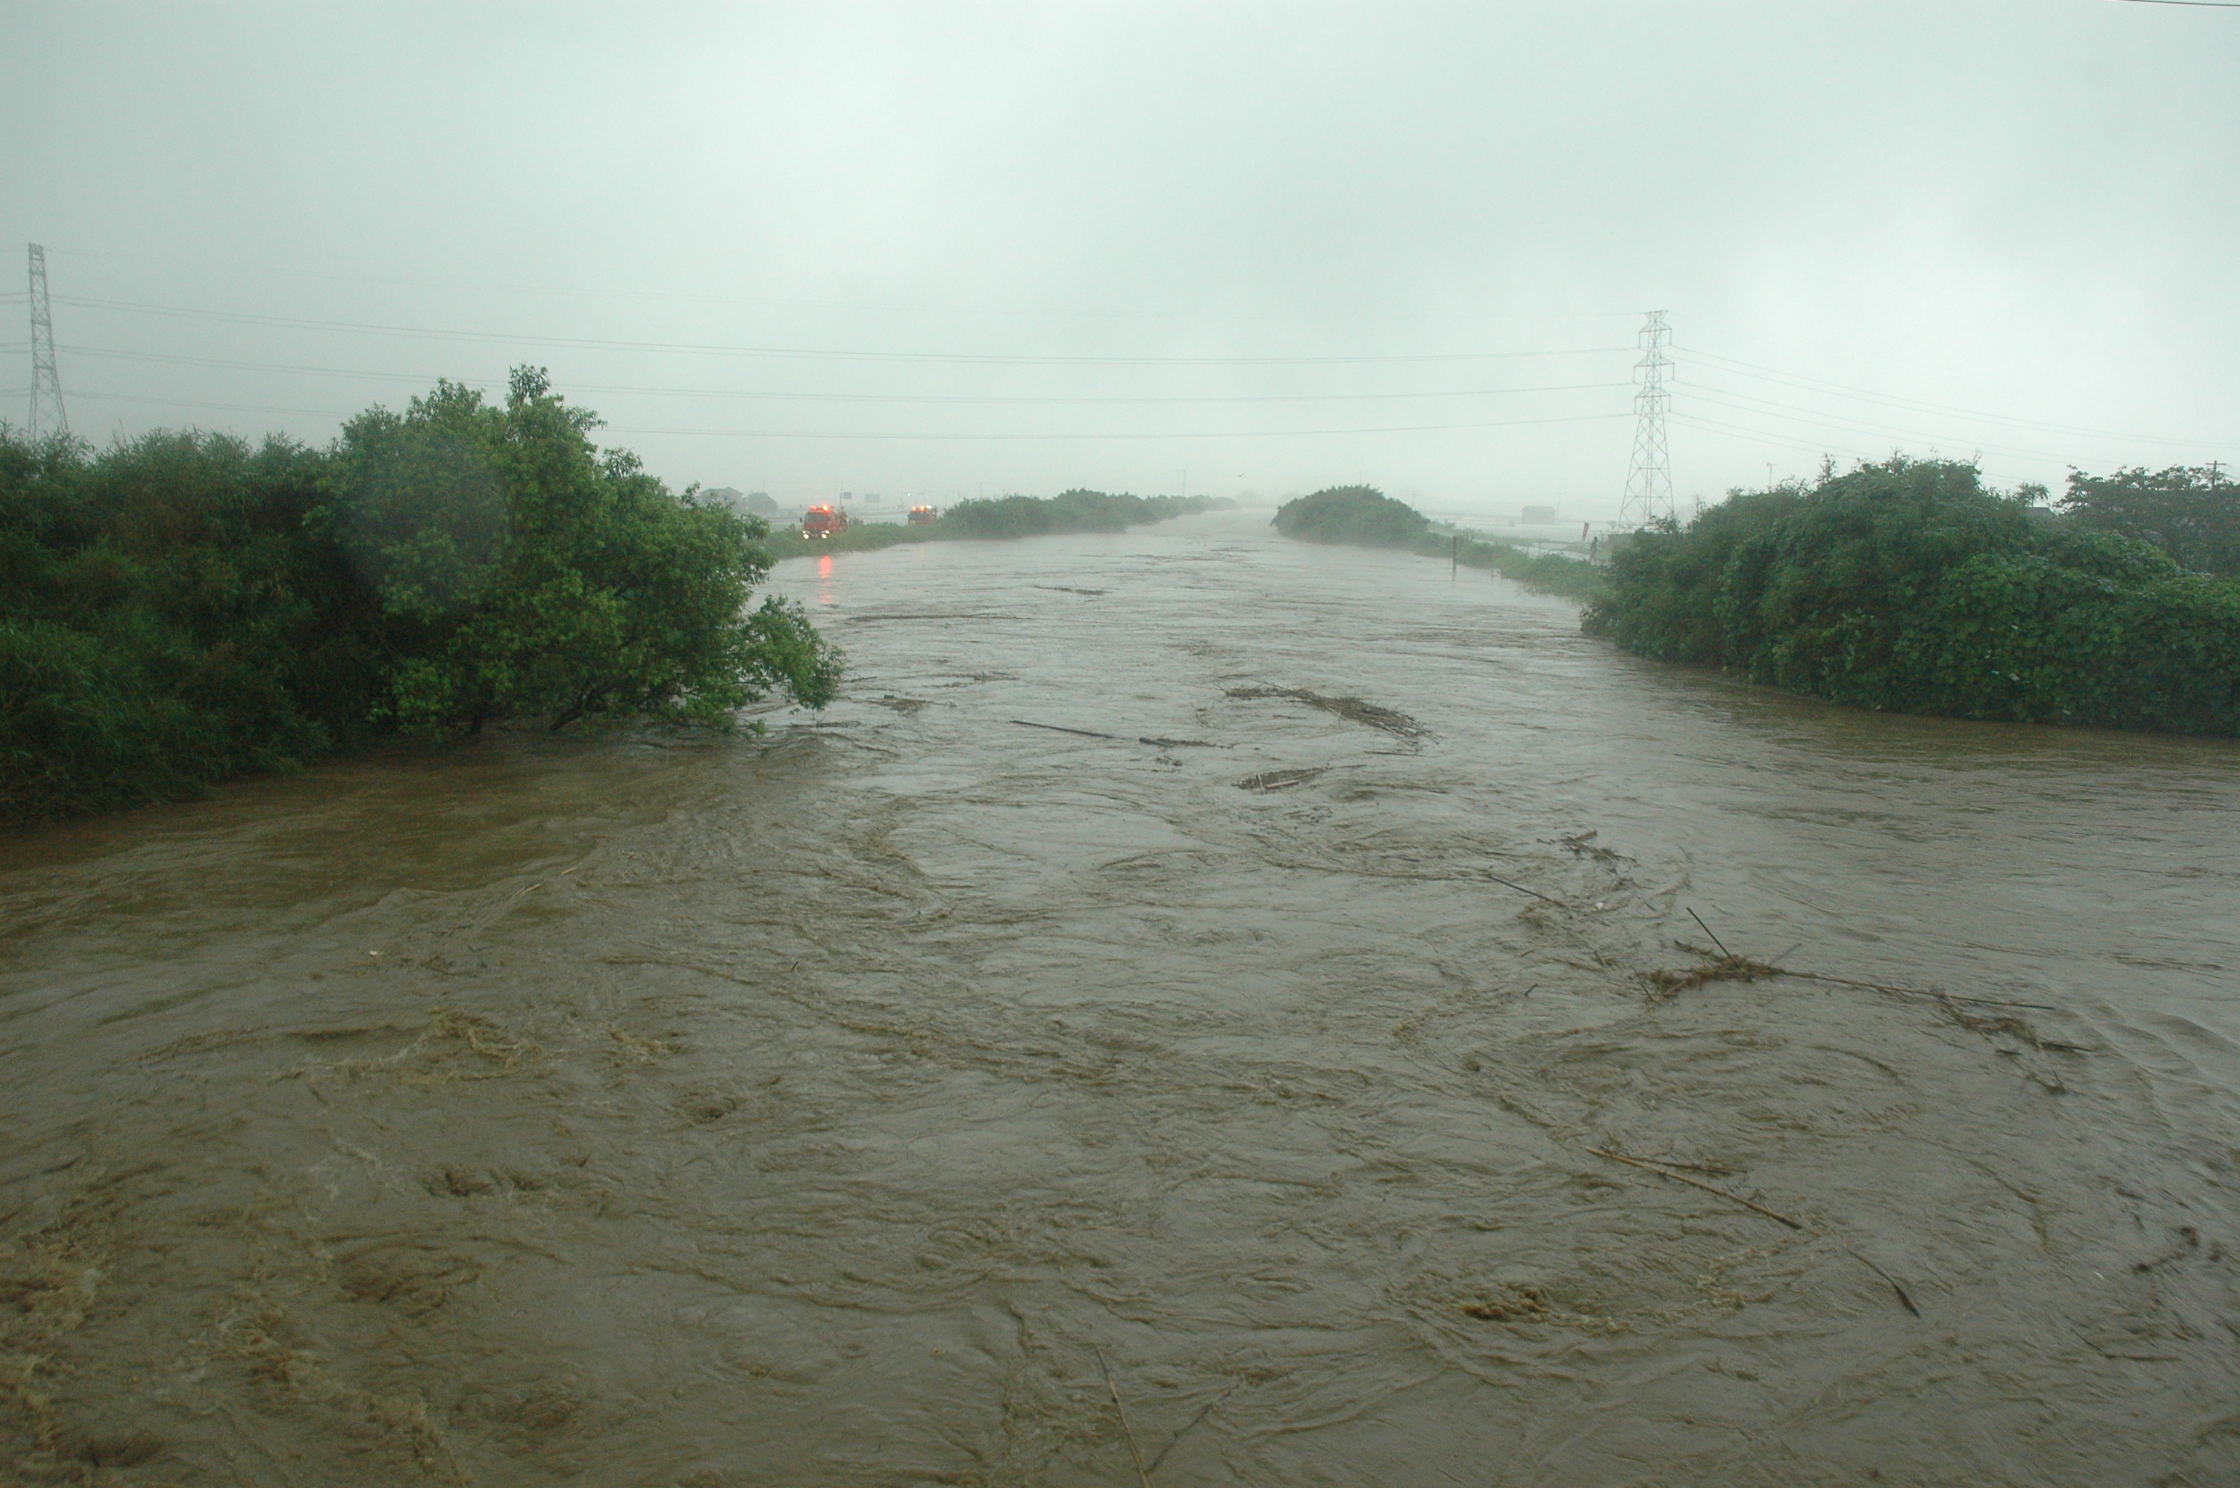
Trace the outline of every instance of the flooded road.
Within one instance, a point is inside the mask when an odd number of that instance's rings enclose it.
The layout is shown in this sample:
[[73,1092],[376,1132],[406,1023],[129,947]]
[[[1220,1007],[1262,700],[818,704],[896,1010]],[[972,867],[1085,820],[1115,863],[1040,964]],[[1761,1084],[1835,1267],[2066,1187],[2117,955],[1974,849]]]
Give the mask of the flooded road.
[[[1576,607],[1411,556],[1289,545],[1240,513],[1109,537],[931,545],[786,565],[776,577],[852,655],[847,698],[821,716],[774,710],[766,740],[496,741],[448,760],[360,762],[165,809],[16,836],[0,851],[0,1482],[204,1483],[1023,1484],[2214,1483],[2240,1474],[2240,847],[2240,747],[2195,741],[1865,716],[1632,660],[1577,634]],[[1799,974],[1701,979],[1755,960]]]

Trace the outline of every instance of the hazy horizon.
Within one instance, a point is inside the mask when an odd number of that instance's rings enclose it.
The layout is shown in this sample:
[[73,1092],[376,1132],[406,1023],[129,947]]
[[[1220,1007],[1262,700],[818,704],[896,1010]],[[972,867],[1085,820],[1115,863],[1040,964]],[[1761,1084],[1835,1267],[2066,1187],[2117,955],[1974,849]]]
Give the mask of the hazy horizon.
[[29,380],[22,251],[44,244],[71,428],[93,441],[181,424],[321,442],[368,404],[398,406],[441,376],[499,390],[511,364],[535,362],[665,480],[763,490],[790,504],[847,491],[924,499],[1069,488],[1277,496],[1360,480],[1440,513],[1554,504],[1574,519],[1615,515],[1633,441],[1632,378],[1643,311],[1665,309],[1675,330],[1672,475],[1679,502],[1894,451],[1980,457],[1992,483],[2060,482],[2068,469],[2240,460],[2240,294],[2230,269],[2240,148],[2240,9],[2064,0],[2026,5],[1593,4],[1569,7],[846,7],[674,10],[648,21],[588,8],[294,10],[12,7],[0,237],[17,266],[0,299],[1,414],[21,428]]

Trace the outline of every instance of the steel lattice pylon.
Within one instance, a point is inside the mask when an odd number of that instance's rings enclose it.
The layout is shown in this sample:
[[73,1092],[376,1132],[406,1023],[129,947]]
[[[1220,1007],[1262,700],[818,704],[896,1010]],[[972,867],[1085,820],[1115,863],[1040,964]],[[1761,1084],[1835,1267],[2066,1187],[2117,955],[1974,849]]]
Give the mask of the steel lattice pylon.
[[35,441],[46,435],[69,432],[57,368],[44,251],[42,245],[30,244],[28,250],[32,367],[33,373],[28,434]]
[[1673,364],[1665,352],[1671,335],[1664,311],[1649,312],[1639,338],[1644,354],[1636,366],[1640,386],[1636,394],[1637,430],[1617,527],[1622,531],[1636,530],[1659,518],[1674,518],[1675,512],[1665,421],[1671,394],[1664,381]]

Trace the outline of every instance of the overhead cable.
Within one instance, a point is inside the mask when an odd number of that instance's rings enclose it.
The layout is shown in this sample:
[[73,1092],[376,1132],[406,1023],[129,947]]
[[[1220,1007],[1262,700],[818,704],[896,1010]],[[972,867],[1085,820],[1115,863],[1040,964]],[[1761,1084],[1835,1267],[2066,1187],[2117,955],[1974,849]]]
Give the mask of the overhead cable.
[[1241,366],[1373,365],[1487,361],[1610,354],[1632,349],[1624,347],[1592,347],[1530,351],[1493,351],[1383,355],[1256,357],[1184,356],[1082,356],[890,351],[643,341],[450,330],[204,310],[113,300],[57,296],[55,301],[79,307],[177,318],[417,339],[783,359],[984,365]]

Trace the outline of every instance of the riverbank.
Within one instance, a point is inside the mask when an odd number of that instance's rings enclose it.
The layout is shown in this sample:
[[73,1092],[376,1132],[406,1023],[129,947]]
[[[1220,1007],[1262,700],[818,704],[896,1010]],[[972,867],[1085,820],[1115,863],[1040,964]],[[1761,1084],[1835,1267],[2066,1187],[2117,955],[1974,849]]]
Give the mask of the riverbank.
[[1234,507],[1227,498],[1162,496],[1148,498],[1075,489],[1047,499],[1019,495],[960,501],[929,522],[896,524],[857,521],[829,537],[807,538],[795,525],[774,526],[764,541],[775,560],[832,553],[876,551],[904,544],[960,540],[1001,540],[1079,532],[1117,532],[1186,515]]
[[1422,556],[1444,559],[1455,565],[1497,573],[1535,591],[1592,603],[1604,595],[1604,577],[1593,563],[1556,554],[1530,552],[1522,547],[1447,523],[1435,523],[1411,507],[1367,486],[1333,487],[1284,503],[1270,523],[1285,537],[1313,543],[1362,548],[1408,549]]

